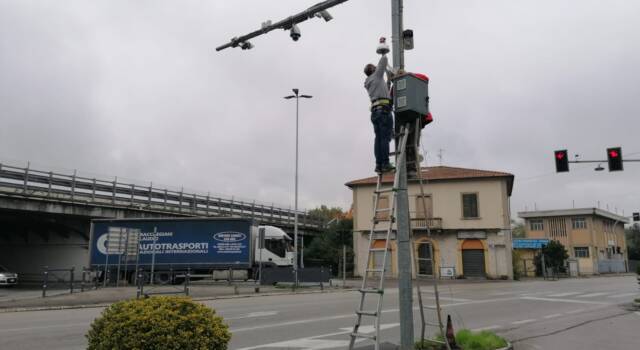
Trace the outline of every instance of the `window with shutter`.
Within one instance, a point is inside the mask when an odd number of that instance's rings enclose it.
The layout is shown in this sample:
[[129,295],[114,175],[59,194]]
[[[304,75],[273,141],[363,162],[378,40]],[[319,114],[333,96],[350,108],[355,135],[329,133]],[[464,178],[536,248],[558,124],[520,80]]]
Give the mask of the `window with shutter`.
[[478,195],[475,193],[467,193],[462,195],[463,218],[479,218],[478,209]]

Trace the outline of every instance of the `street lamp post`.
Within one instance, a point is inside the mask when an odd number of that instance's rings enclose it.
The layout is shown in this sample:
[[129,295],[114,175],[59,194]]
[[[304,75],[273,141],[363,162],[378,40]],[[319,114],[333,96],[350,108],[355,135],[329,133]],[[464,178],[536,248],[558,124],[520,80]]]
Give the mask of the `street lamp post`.
[[299,266],[298,257],[298,186],[299,142],[299,98],[305,98],[309,99],[313,97],[310,95],[299,94],[299,89],[295,88],[293,90],[294,95],[285,96],[284,99],[289,99],[296,98],[296,133],[295,156],[295,188],[294,211],[294,262],[293,266],[294,274],[294,285],[298,287],[298,270]]

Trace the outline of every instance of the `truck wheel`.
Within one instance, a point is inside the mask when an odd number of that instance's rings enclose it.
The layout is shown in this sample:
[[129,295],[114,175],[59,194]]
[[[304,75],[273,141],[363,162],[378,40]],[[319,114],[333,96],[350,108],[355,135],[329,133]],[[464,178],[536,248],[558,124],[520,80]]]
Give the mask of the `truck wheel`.
[[160,284],[166,284],[170,283],[171,279],[171,275],[169,273],[165,272],[160,272],[162,273],[155,273],[154,280],[155,283]]

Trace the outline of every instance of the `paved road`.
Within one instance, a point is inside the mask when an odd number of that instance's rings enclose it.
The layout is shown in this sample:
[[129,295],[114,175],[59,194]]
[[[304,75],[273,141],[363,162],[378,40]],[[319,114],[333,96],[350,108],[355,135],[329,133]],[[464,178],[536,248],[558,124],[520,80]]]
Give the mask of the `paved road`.
[[[516,349],[626,349],[640,348],[640,314],[625,308],[634,297],[640,297],[636,277],[626,276],[555,281],[507,282],[453,284],[442,286],[442,297],[446,313],[451,314],[457,327],[494,330],[516,343]],[[358,292],[349,291],[336,293],[270,296],[212,301],[207,303],[225,317],[233,333],[231,349],[240,350],[297,349],[344,349],[354,320],[353,311],[358,299]],[[46,343],[48,350],[69,349],[83,349],[85,345],[84,335],[91,320],[99,314],[100,309],[80,309],[76,310],[0,313],[0,349],[39,349]],[[397,290],[387,289],[383,318],[383,336],[386,340],[396,342],[398,337]],[[426,300],[433,302],[433,294],[426,292]]]

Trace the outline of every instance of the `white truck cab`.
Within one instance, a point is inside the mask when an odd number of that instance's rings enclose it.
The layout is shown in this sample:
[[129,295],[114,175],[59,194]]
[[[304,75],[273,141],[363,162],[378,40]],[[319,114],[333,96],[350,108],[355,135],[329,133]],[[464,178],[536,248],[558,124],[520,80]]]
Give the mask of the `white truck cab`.
[[255,262],[259,264],[260,260],[264,265],[279,266],[292,266],[294,257],[293,253],[293,240],[281,229],[277,227],[264,225],[266,226],[259,226],[259,229],[264,228],[264,248],[260,250],[260,235],[256,234],[254,238],[254,244]]

